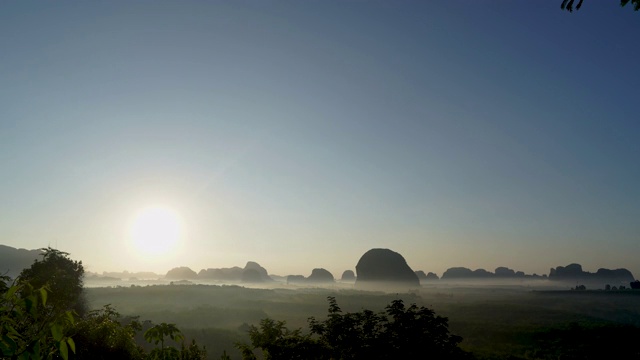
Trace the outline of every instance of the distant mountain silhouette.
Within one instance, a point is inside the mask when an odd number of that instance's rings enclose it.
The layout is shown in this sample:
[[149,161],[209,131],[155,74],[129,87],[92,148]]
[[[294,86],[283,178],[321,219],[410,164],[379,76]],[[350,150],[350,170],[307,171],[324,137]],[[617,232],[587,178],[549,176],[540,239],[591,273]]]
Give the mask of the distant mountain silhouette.
[[269,277],[273,279],[274,281],[281,282],[286,282],[286,276],[284,276],[273,274],[269,274]]
[[331,283],[335,282],[333,275],[325,269],[321,268],[314,268],[309,278],[302,275],[287,275],[286,280],[287,284],[312,284],[327,283]]
[[516,274],[514,270],[506,267],[499,267],[495,269],[495,273],[494,271],[496,277],[515,277]]
[[356,280],[356,278],[355,273],[351,270],[345,270],[342,275],[341,277],[341,281],[351,282]]
[[84,278],[85,282],[107,282],[118,281],[122,281],[122,278],[116,277],[105,276],[97,275],[94,273],[88,273],[90,274],[85,273]]
[[454,267],[448,269],[443,273],[442,277],[443,281],[445,279],[452,279],[471,278],[475,277],[473,271],[467,268],[463,267]]
[[415,272],[421,282],[425,281],[438,280],[439,278],[435,273],[431,272],[425,274],[425,272],[421,270],[415,271]]
[[265,282],[265,280],[259,272],[255,269],[245,269],[242,274],[241,282],[244,283],[261,283]]
[[540,276],[536,274],[528,275],[521,271],[515,271],[512,269],[505,267],[500,267],[496,268],[494,273],[488,271],[484,269],[479,269],[473,270],[463,267],[454,267],[446,270],[442,275],[442,279],[446,280],[461,279],[472,279],[511,278],[515,279],[519,278],[536,279],[545,279],[547,275]]
[[427,278],[427,276],[425,272],[421,270],[418,270],[414,272],[420,281],[428,279]]
[[603,268],[598,269],[596,273],[584,272],[581,265],[576,263],[565,266],[560,266],[550,269],[549,280],[582,281],[596,281],[619,282],[630,282],[634,281],[634,277],[630,271],[624,268],[612,270]]
[[[101,274],[94,273],[96,277],[106,277],[122,279],[147,280],[150,279],[157,279],[163,276],[152,272],[129,272],[125,270],[121,272],[104,272],[100,275]],[[89,271],[85,273],[90,273]]]
[[14,248],[9,246],[0,245],[0,275],[6,275],[12,278],[17,277],[23,269],[30,267],[36,259],[40,259],[41,250],[30,250]]
[[298,284],[305,283],[307,278],[302,275],[289,275],[285,278],[287,279],[287,284]]
[[404,286],[419,287],[420,283],[418,277],[408,265],[405,259],[400,254],[388,249],[371,249],[362,255],[356,266],[357,279],[356,280],[356,286],[363,286],[374,283],[390,283]]
[[492,277],[494,274],[484,269],[477,269],[473,271],[473,277],[482,278],[488,277]]
[[198,274],[198,279],[209,280],[213,280],[226,281],[237,282],[241,281],[244,269],[236,266],[231,268],[214,268],[202,269]]
[[245,277],[245,273],[249,271],[253,270],[257,272],[259,276],[260,282],[270,282],[274,280],[268,275],[268,271],[257,263],[252,261],[248,261],[243,270],[243,280]]
[[311,274],[306,280],[307,282],[314,283],[331,283],[335,281],[333,276],[328,270],[321,268],[316,268],[314,269],[313,269]]
[[198,278],[198,274],[194,271],[191,269],[187,267],[179,267],[169,270],[165,276],[166,279],[179,280],[187,280],[196,279]]
[[254,282],[269,282],[274,280],[268,275],[268,271],[257,263],[252,261],[248,261],[244,268],[237,267],[227,268],[214,268],[202,269],[198,274],[198,279],[205,280],[212,280],[232,282],[246,282],[255,275],[245,275],[244,273],[249,270],[254,270],[258,273],[260,278],[259,281],[251,281]]

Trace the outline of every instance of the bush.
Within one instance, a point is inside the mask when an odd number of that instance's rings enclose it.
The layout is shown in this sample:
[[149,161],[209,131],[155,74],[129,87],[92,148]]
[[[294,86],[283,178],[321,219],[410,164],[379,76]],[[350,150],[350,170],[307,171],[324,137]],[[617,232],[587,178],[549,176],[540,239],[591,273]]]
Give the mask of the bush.
[[462,338],[450,334],[448,328],[448,318],[437,316],[433,310],[413,304],[406,308],[402,300],[394,300],[386,308],[385,312],[375,313],[369,309],[354,313],[343,313],[334,297],[329,297],[329,313],[327,319],[319,321],[312,317],[309,321],[310,333],[305,335],[300,329],[292,331],[286,328],[284,322],[267,319],[262,320],[259,327],[251,326],[249,332],[251,344],[238,344],[238,348],[242,351],[244,360],[256,359],[255,351],[260,351],[265,359],[389,359],[412,358],[449,359],[471,359],[471,355],[461,350],[458,346]]

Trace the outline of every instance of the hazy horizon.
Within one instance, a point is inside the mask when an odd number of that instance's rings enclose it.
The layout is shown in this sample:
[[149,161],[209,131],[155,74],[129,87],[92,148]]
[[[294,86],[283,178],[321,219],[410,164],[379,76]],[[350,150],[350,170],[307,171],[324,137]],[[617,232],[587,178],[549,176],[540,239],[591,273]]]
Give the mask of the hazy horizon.
[[[314,268],[323,268],[331,272],[335,279],[339,279],[345,270],[352,270],[356,274],[356,265],[362,254],[359,255],[351,267],[346,267],[342,269],[335,265],[323,266],[322,264],[311,267],[307,269],[297,268],[292,272],[280,272],[272,271],[270,267],[259,261],[249,259],[241,263],[221,265],[211,264],[200,266],[192,266],[191,264],[183,263],[171,265],[165,269],[158,267],[157,270],[149,269],[140,269],[132,270],[128,268],[114,269],[97,269],[91,264],[76,257],[71,252],[71,258],[82,261],[85,271],[102,275],[103,273],[120,272],[126,271],[130,273],[143,272],[153,272],[159,275],[164,276],[170,269],[181,267],[187,267],[197,273],[202,269],[221,268],[244,267],[248,261],[252,261],[257,263],[266,269],[270,275],[286,276],[289,275],[300,275],[309,276]],[[488,267],[476,267],[459,264],[445,267],[440,270],[427,269],[414,266],[407,260],[407,264],[415,271],[421,270],[425,273],[432,272],[441,277],[446,270],[456,267],[464,267],[472,270],[483,269],[493,273],[497,267],[505,266],[515,271],[522,271],[527,275],[549,275],[550,269],[560,266],[566,266],[575,263],[582,265],[583,271],[594,273],[600,268],[604,268],[614,270],[622,267],[614,265],[609,267],[605,266],[598,266],[594,268],[585,267],[578,261],[562,264],[556,264],[543,271],[527,271],[520,268],[515,268],[502,264],[492,265]],[[281,265],[280,269],[295,269],[292,267],[282,267]],[[69,253],[70,251],[58,248],[58,250]],[[632,274],[636,275],[631,269],[627,268]],[[47,245],[55,248],[55,245]],[[327,260],[327,265],[331,262]],[[30,251],[35,249],[26,249]],[[482,279],[477,280],[482,282]]]
[[254,260],[273,274],[310,274],[313,268],[324,267],[338,277],[371,248],[389,248],[403,255],[412,269],[438,273],[455,266],[492,271],[500,265],[527,273],[548,274],[550,268],[579,262],[590,273],[600,268],[626,268],[639,277],[640,229],[640,127],[636,106],[640,78],[637,13],[614,2],[586,1],[579,12],[560,11],[560,2],[460,2],[442,1],[205,2],[0,2],[0,165],[0,245],[31,249],[54,246],[83,261],[88,271],[153,271],[161,274],[178,265],[199,269],[239,266]]

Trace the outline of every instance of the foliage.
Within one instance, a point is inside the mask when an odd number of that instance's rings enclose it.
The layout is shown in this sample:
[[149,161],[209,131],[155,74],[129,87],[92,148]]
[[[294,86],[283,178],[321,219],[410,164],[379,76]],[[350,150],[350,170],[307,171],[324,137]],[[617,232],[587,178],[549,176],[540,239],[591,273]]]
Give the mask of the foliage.
[[[629,3],[633,4],[634,10],[636,11],[640,10],[640,0],[620,0],[620,3],[622,7],[626,6]],[[575,0],[563,0],[562,4],[561,5],[561,9],[566,10],[570,12],[573,12]],[[578,2],[576,5],[575,9],[578,10],[582,7],[583,0],[578,0]]]
[[470,358],[470,355],[462,351],[458,346],[462,338],[449,334],[447,318],[436,316],[433,310],[413,304],[407,308],[401,300],[394,300],[386,308],[385,312],[375,313],[369,309],[354,313],[343,313],[334,297],[329,297],[329,313],[326,320],[318,321],[313,317],[309,319],[310,334],[304,335],[299,329],[292,331],[286,328],[284,322],[265,319],[261,322],[259,328],[252,326],[249,331],[251,345],[239,344],[244,359],[256,359],[255,350],[261,350],[265,359],[386,359],[409,358],[454,359]]
[[327,351],[316,341],[311,339],[310,335],[303,335],[300,329],[292,330],[287,329],[284,321],[276,321],[268,318],[261,321],[259,328],[252,325],[249,330],[249,336],[251,341],[251,345],[241,343],[236,346],[242,351],[243,359],[252,360],[257,359],[254,350],[262,349],[262,356],[265,360],[276,359],[323,359],[322,353]]
[[11,278],[8,276],[4,275],[0,275],[0,295],[4,294],[9,288],[9,283],[11,282]]
[[[147,342],[152,343],[156,345],[160,344],[160,347],[153,349],[149,355],[149,360],[202,360],[206,359],[206,349],[199,347],[194,340],[186,347],[183,341],[184,337],[181,331],[173,324],[161,323],[150,328],[144,333],[144,337]],[[181,347],[181,351],[172,346],[165,346],[165,340],[170,340],[174,342],[182,342]]]
[[[201,348],[196,342],[197,341],[193,340],[188,346],[185,346],[184,341],[181,345],[180,357],[178,358],[181,360],[205,360],[207,352],[205,348]],[[227,354],[223,354],[223,356],[225,355]]]
[[183,340],[184,338],[179,329],[173,324],[162,323],[152,327],[145,332],[144,336],[146,341],[152,343],[152,342],[156,345],[160,344],[162,349],[164,347],[165,336],[166,337],[177,342]]
[[621,6],[625,6],[626,5],[630,2],[634,5],[634,9],[635,11],[639,11],[640,9],[640,0],[621,0]]
[[[165,346],[165,341],[181,342],[185,339],[180,330],[173,324],[161,323],[150,328],[144,335],[145,340],[161,345],[147,354],[135,341],[136,333],[142,329],[137,317],[123,318],[110,304],[101,309],[89,312],[84,311],[85,306],[82,277],[84,273],[82,263],[69,259],[68,254],[51,248],[43,249],[43,259],[35,261],[31,267],[22,271],[14,283],[9,285],[10,278],[0,275],[0,359],[16,359],[20,360],[41,359],[76,359],[173,360],[206,360],[206,349],[201,347],[193,340],[189,345],[181,344],[180,350],[172,346]],[[84,315],[77,318],[75,310],[79,310]]]
[[75,356],[70,357],[73,359],[87,359],[104,360],[109,359],[136,360],[144,358],[144,352],[142,348],[136,344],[135,337],[136,332],[141,331],[141,325],[136,318],[131,318],[126,321],[121,316],[111,305],[105,305],[101,310],[95,310],[90,312],[76,324],[74,337],[78,346]]
[[49,247],[41,249],[43,260],[35,260],[31,267],[23,270],[18,277],[18,281],[22,283],[28,283],[37,289],[46,285],[55,295],[48,304],[57,311],[63,311],[72,310],[81,315],[86,314],[86,303],[83,296],[83,280],[84,270],[81,260],[80,262],[71,260],[68,256],[69,254]]
[[49,291],[45,286],[35,288],[31,283],[21,282],[8,287],[4,281],[0,281],[7,290],[0,296],[0,353],[2,357],[25,360],[30,359],[52,359],[56,354],[66,360],[69,356],[69,350],[75,352],[75,341],[67,334],[76,321],[70,310],[62,313],[52,311],[52,307],[48,307]]

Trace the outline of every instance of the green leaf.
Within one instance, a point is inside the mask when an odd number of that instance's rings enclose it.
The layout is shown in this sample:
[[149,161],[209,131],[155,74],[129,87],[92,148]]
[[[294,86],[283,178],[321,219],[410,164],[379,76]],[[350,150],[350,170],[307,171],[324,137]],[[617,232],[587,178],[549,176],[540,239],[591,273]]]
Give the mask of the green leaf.
[[22,318],[24,315],[24,313],[20,307],[18,307],[12,310],[10,314],[12,318]]
[[76,352],[75,343],[73,339],[71,338],[67,338],[67,340],[66,340],[73,353],[75,353]]
[[75,324],[75,319],[72,312],[71,311],[67,311],[66,314],[68,320],[72,325]]
[[67,344],[66,342],[62,342],[61,341],[59,351],[60,349],[60,355],[64,360],[68,360],[68,349]]
[[32,352],[34,356],[35,359],[41,359],[41,358],[40,351],[41,353],[40,346],[40,342],[38,339],[33,345]]
[[18,289],[18,286],[16,285],[14,286],[13,286],[8,290],[6,295],[8,299],[9,298],[12,297]]
[[17,348],[17,345],[13,339],[5,335],[2,335],[2,339],[0,342],[0,352],[1,350],[3,356],[9,356],[14,355],[15,352]]
[[28,296],[30,297],[25,298],[24,303],[25,301],[25,308],[27,312],[33,315],[34,315],[35,310],[34,307],[34,300],[32,296]]
[[47,296],[48,295],[47,291],[43,288],[40,289],[40,293],[42,300],[43,307],[44,306],[46,306]]
[[8,332],[19,337],[22,336],[9,324],[5,324],[5,328],[8,329]]
[[63,330],[61,325],[57,324],[53,324],[51,327],[51,332],[53,337],[55,341],[61,341],[61,340],[63,336]]

